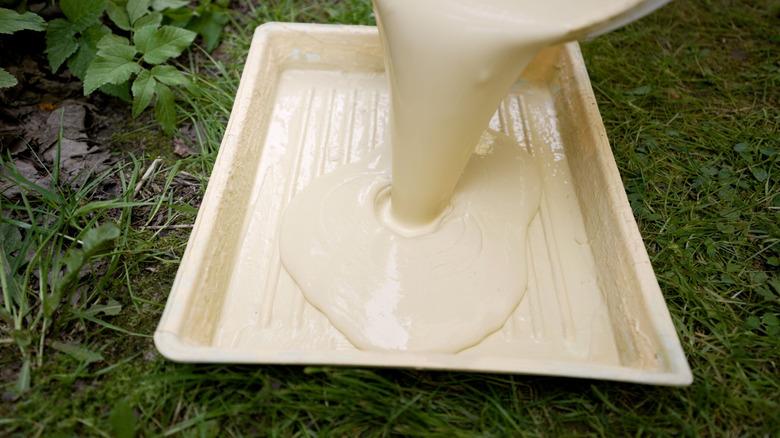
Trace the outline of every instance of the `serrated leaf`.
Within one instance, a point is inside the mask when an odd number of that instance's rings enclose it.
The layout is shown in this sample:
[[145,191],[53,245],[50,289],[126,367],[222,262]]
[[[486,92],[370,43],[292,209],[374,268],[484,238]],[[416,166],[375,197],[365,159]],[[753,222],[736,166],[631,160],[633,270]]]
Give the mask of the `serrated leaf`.
[[142,54],[149,49],[148,45],[152,38],[154,34],[159,28],[159,26],[151,25],[136,28],[133,34],[133,42],[137,48]]
[[130,46],[130,41],[126,38],[118,35],[112,34],[108,34],[99,40],[97,44],[98,49],[104,49],[111,48],[115,46]]
[[109,0],[106,6],[106,11],[109,17],[116,26],[123,30],[129,31],[131,28],[129,16],[126,8],[127,2],[118,0]]
[[173,93],[171,91],[166,85],[158,84],[157,87],[157,100],[155,106],[155,118],[162,127],[164,132],[169,135],[174,133],[176,125],[176,112]]
[[159,64],[173,57],[180,55],[185,49],[191,45],[196,35],[194,32],[168,25],[155,29],[151,26],[146,26],[138,30],[134,36],[134,42],[139,50],[143,55],[142,59],[149,64]]
[[147,70],[143,70],[136,78],[132,86],[133,101],[132,110],[133,117],[136,117],[148,107],[154,96],[157,82],[150,72]]
[[81,32],[98,23],[106,7],[106,0],[60,0],[60,7],[70,23],[75,32]]
[[68,60],[68,66],[71,72],[77,77],[83,81],[88,67],[95,57],[97,52],[97,43],[106,35],[112,32],[106,25],[98,24],[86,29],[82,34],[78,41],[79,48],[75,55]]
[[146,26],[155,26],[155,28],[160,26],[162,22],[163,17],[161,13],[157,12],[153,12],[139,18],[133,25],[134,29],[139,29]]
[[79,42],[81,46],[85,45],[85,44],[90,46],[97,50],[97,45],[106,35],[111,34],[111,29],[106,26],[102,24],[98,24],[87,29],[81,34],[81,38]]
[[209,11],[194,19],[187,27],[196,32],[202,37],[205,48],[209,52],[213,51],[217,46],[220,40],[223,28],[229,20],[229,16],[226,12],[218,11]]
[[78,344],[74,343],[64,343],[55,341],[51,343],[51,347],[79,361],[89,364],[95,362],[103,361],[104,359],[102,355]]
[[128,14],[129,20],[131,25],[134,25],[137,20],[148,12],[148,9],[150,4],[150,0],[128,0],[126,8]]
[[191,2],[188,0],[153,0],[151,5],[153,10],[158,11],[169,9],[182,8],[186,6]]
[[142,68],[134,61],[134,57],[137,52],[135,48],[128,43],[126,39],[110,34],[103,37],[97,44],[98,50],[95,58],[89,66],[84,81],[84,94],[88,95],[98,88],[106,84],[118,84],[129,80],[132,74],[139,72]]
[[3,68],[0,68],[0,88],[6,88],[14,86],[18,83],[17,79]]
[[125,102],[130,103],[132,99],[130,93],[130,86],[129,82],[126,82],[118,84],[105,84],[98,89],[103,93],[120,99]]
[[189,84],[189,80],[179,70],[172,66],[168,65],[159,65],[152,68],[151,73],[155,79],[165,84],[172,86],[185,86]]
[[36,14],[31,12],[27,12],[20,14],[13,10],[5,8],[0,8],[0,34],[12,34],[17,31],[24,30],[42,31],[46,28],[46,24],[43,18]]
[[47,28],[46,37],[47,44],[46,53],[52,70],[56,72],[65,60],[78,50],[78,44],[75,37],[76,32],[69,21],[62,19],[55,19],[50,21]]
[[194,13],[192,9],[188,8],[183,8],[179,9],[169,9],[164,12],[165,17],[168,19],[170,25],[178,27],[186,27],[193,17]]

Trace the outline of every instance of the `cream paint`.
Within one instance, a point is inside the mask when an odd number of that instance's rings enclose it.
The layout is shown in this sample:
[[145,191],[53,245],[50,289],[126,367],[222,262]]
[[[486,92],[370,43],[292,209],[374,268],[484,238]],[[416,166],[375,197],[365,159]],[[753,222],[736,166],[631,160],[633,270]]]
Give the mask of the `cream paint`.
[[391,100],[389,148],[362,162],[341,168],[316,180],[290,202],[280,229],[280,258],[305,295],[357,348],[454,352],[473,346],[502,327],[520,302],[527,288],[526,259],[528,226],[538,211],[542,182],[536,161],[505,135],[484,130],[492,114],[520,73],[542,47],[575,36],[577,30],[591,27],[639,2],[622,0],[591,0],[587,1],[475,0],[377,0],[375,7],[386,56]]
[[[243,182],[249,189],[247,228],[243,231],[222,317],[214,341],[218,347],[243,351],[332,351],[345,354],[356,348],[327,318],[304,298],[300,289],[279,262],[276,240],[282,213],[290,199],[295,199],[320,177],[328,177],[345,166],[361,165],[386,149],[387,120],[389,103],[384,76],[353,72],[347,73],[317,70],[286,70],[280,76],[274,101],[272,122],[265,136],[262,156],[255,183]],[[620,363],[604,299],[598,287],[594,261],[576,197],[560,131],[573,123],[565,116],[563,129],[558,123],[554,99],[547,87],[530,76],[512,89],[490,121],[489,128],[504,133],[520,146],[520,156],[533,156],[543,187],[539,210],[528,228],[527,255],[521,269],[528,269],[528,285],[525,296],[501,329],[461,353],[460,357],[515,357],[608,364]],[[484,142],[479,152],[487,152]]]
[[311,303],[324,311],[333,325],[343,332],[351,342],[360,348],[453,352],[478,343],[488,334],[499,329],[514,310],[525,292],[527,278],[525,261],[527,228],[539,206],[541,180],[535,161],[504,134],[488,132],[462,177],[451,205],[427,232],[409,237],[397,233],[386,222],[389,218],[390,168],[380,156],[346,167],[321,178],[295,198],[287,210],[281,231],[281,255],[287,269],[291,272]]

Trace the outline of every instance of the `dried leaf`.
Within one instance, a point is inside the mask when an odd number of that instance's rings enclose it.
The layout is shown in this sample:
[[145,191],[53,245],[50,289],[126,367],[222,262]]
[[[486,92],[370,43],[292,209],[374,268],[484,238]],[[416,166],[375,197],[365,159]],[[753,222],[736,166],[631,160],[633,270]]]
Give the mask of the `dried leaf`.
[[173,152],[178,156],[184,158],[189,156],[193,154],[193,150],[185,143],[185,141],[178,137],[173,139]]

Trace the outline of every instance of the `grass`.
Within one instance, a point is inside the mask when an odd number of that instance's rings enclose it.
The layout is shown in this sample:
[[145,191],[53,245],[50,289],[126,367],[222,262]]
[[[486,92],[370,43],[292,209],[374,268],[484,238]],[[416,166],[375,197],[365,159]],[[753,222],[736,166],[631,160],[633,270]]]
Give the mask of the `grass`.
[[542,377],[320,367],[197,366],[169,363],[157,355],[150,340],[186,242],[188,229],[149,228],[149,223],[192,223],[195,209],[168,182],[184,170],[205,184],[223,132],[253,27],[267,20],[371,23],[370,7],[365,1],[267,1],[240,14],[229,42],[229,62],[194,53],[190,64],[200,86],[184,98],[183,115],[196,126],[202,154],[178,162],[169,157],[148,181],[152,188],[132,198],[133,189],[154,156],[129,160],[109,176],[121,176],[121,194],[80,215],[91,194],[63,192],[52,198],[32,194],[22,203],[2,202],[4,230],[18,230],[22,242],[56,257],[97,224],[115,222],[121,231],[112,249],[91,259],[77,283],[78,299],[63,299],[45,332],[41,330],[39,287],[35,272],[52,270],[52,257],[40,256],[11,270],[28,300],[25,314],[0,325],[0,384],[6,394],[0,404],[0,433],[14,435],[115,435],[131,429],[143,435],[419,435],[682,435],[775,436],[780,430],[780,321],[780,179],[780,62],[780,6],[768,1],[677,1],[636,24],[583,45],[586,61],[626,189],[668,305],[696,379],[688,388],[664,388],[607,382]]

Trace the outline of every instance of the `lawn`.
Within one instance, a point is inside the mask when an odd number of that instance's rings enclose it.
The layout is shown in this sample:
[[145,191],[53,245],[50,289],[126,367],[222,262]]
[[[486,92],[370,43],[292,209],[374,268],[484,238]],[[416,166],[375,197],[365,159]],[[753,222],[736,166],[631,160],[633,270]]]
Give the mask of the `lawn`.
[[[257,435],[601,435],[776,436],[780,431],[780,92],[780,2],[765,0],[678,0],[645,19],[582,46],[605,126],[636,218],[695,378],[691,387],[677,388],[547,377],[326,367],[184,365],[171,363],[156,353],[151,337],[167,297],[223,133],[253,29],[266,21],[303,21],[373,24],[369,2],[358,0],[276,1],[238,2],[222,48],[212,57],[199,52],[181,58],[196,82],[179,103],[181,122],[192,125],[196,153],[182,159],[171,152],[171,140],[158,131],[151,119],[139,119],[113,135],[109,142],[122,160],[80,189],[43,189],[14,178],[24,196],[1,199],[3,308],[0,328],[0,435],[118,435],[183,435],[206,436]],[[51,275],[53,260],[75,247],[74,236],[107,221],[118,226],[93,238],[115,237],[112,249],[89,262],[84,270],[56,290],[41,290],[38,279]],[[42,306],[40,299],[61,290],[64,298],[59,306]],[[30,262],[8,263],[19,252],[33,254]],[[10,292],[18,293],[11,307]]]

